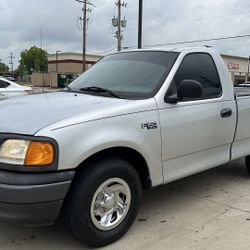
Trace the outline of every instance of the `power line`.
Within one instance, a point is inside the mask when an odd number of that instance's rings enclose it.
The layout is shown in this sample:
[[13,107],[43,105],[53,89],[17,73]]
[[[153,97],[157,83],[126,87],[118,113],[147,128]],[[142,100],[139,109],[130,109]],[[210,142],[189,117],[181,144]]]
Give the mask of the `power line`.
[[[197,22],[220,18],[233,16],[237,15],[248,14],[250,13],[250,10],[242,12],[237,12],[229,14],[213,16],[201,18],[197,18],[191,19],[190,18],[176,19],[167,23],[159,25],[160,24],[154,25],[156,24],[148,24],[150,25],[145,24],[144,27],[147,28],[160,27],[172,26],[176,24],[190,22]],[[137,29],[135,28],[130,28],[126,30],[129,31],[131,31]]]
[[103,51],[102,50],[102,54],[104,54],[115,51],[115,48],[118,46],[114,46],[110,48]]
[[233,16],[237,15],[248,14],[250,13],[250,10],[242,12],[236,12],[229,14],[219,15],[207,17],[197,18],[191,19],[193,18],[189,19],[190,18],[177,19],[168,24],[169,25],[175,24],[178,23],[182,23],[187,21],[191,22],[190,21],[194,22],[192,21],[203,21],[207,20],[220,18]]
[[91,53],[99,55],[103,55],[103,56],[109,53],[114,52],[116,51],[117,47],[118,46],[114,46],[107,49],[98,51],[94,51],[88,50],[89,53]]
[[[223,40],[233,39],[244,38],[250,37],[250,34],[246,34],[244,35],[230,36],[226,37],[214,38],[207,39],[195,40],[190,40],[184,41],[172,42],[166,43],[152,44],[144,45],[144,47],[162,46],[171,45],[175,45],[188,44],[204,42],[216,41]],[[126,46],[128,47],[123,47],[127,49],[137,47],[135,46]]]

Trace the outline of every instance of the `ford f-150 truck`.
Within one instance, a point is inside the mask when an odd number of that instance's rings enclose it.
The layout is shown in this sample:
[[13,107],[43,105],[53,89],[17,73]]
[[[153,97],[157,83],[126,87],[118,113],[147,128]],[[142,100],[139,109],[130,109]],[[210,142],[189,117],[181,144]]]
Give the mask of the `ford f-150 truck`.
[[60,92],[37,94],[0,101],[0,221],[33,226],[52,224],[60,213],[71,232],[80,240],[89,246],[103,246],[120,238],[129,228],[135,219],[140,204],[141,190],[170,182],[220,165],[241,157],[246,157],[246,168],[250,169],[250,91],[245,87],[234,88],[225,65],[219,54],[211,48],[180,48],[176,49],[161,49],[137,50],[111,54],[105,57]]

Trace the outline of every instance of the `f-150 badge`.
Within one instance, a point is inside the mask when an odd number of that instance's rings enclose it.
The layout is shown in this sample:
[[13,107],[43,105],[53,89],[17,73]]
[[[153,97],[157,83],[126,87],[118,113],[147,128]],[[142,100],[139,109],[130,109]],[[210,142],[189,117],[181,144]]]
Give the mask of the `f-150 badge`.
[[157,122],[147,122],[149,123],[145,123],[141,124],[141,128],[144,129],[150,130],[151,129],[156,129],[158,127]]

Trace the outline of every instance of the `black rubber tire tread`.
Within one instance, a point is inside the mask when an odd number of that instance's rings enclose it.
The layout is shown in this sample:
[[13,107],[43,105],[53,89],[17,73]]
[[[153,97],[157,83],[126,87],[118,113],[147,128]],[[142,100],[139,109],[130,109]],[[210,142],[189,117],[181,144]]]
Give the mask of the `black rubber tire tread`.
[[245,163],[246,169],[249,175],[250,175],[250,156],[246,156],[245,159]]
[[[66,225],[76,238],[85,244],[92,247],[101,247],[109,244],[117,240],[124,235],[133,223],[137,214],[139,207],[141,195],[141,183],[138,175],[135,169],[127,162],[119,158],[113,157],[108,157],[108,158],[96,160],[91,162],[81,171],[77,175],[68,194],[63,211],[63,218]],[[90,211],[91,202],[94,194],[99,186],[107,179],[117,177],[126,181],[130,188],[131,194],[131,206],[126,216],[120,225],[109,231],[102,231],[95,227],[91,220]]]

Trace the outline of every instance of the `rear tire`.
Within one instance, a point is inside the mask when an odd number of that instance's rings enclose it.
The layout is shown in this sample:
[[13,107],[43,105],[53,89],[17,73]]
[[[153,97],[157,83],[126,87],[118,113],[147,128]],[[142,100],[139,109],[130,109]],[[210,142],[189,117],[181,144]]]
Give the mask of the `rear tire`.
[[141,185],[139,177],[134,168],[127,162],[118,158],[111,157],[100,160],[94,161],[88,164],[84,170],[78,173],[73,183],[64,207],[63,215],[68,228],[74,235],[77,238],[85,244],[92,247],[100,247],[111,243],[117,240],[125,234],[134,221],[138,210],[141,194]]

